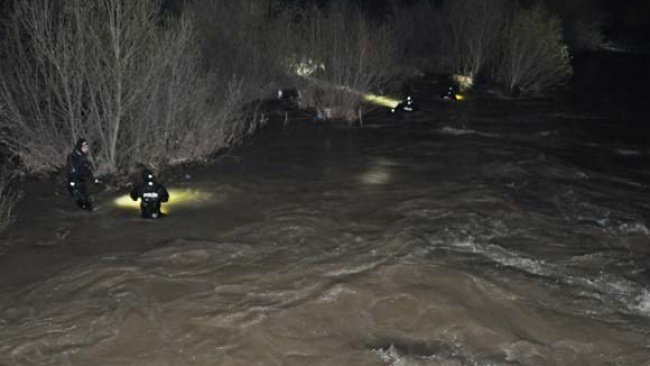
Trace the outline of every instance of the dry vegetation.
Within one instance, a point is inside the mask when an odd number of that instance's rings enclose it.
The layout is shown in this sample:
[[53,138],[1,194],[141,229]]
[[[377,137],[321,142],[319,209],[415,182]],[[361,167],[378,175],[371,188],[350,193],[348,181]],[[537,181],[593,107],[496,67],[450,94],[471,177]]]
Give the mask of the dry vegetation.
[[[358,9],[341,1],[333,1],[326,7],[309,6],[299,7],[266,0],[251,1],[242,3],[219,0],[200,0],[195,2],[201,31],[205,36],[204,48],[207,62],[211,68],[220,70],[226,74],[234,74],[244,80],[246,99],[251,100],[271,95],[279,88],[289,86],[299,88],[303,107],[316,109],[321,115],[326,115],[325,110],[336,111],[330,118],[341,118],[348,121],[357,119],[360,107],[358,93],[372,91],[388,83],[395,77],[397,46],[392,27],[387,24],[380,24],[370,19]],[[237,62],[231,63],[223,58],[235,55]],[[308,72],[303,69],[314,68]]]
[[459,0],[446,3],[446,17],[449,21],[450,53],[452,67],[455,74],[465,75],[472,79],[476,78],[486,65],[495,61],[496,54],[495,49],[505,23],[507,11],[505,0]]
[[7,25],[2,69],[13,72],[0,74],[0,98],[5,106],[0,115],[0,121],[3,127],[2,143],[19,156],[28,171],[47,171],[60,166],[73,141],[79,136],[86,136],[93,144],[95,162],[99,173],[126,169],[138,162],[154,165],[177,160],[195,159],[210,153],[227,142],[233,130],[231,126],[236,119],[240,95],[237,78],[219,79],[201,68],[198,44],[189,14],[179,19],[167,19],[158,17],[159,5],[156,1],[135,1],[113,0],[90,2],[79,0],[49,1],[16,0],[14,12]]
[[[561,84],[571,73],[558,21],[539,6],[521,9],[503,0],[456,0],[441,7],[433,0],[419,0],[406,7],[394,5],[392,22],[379,22],[347,2],[331,0],[326,7],[292,5],[287,1],[255,0],[240,2],[224,0],[194,0],[175,16],[161,15],[159,1],[14,0],[2,29],[0,88],[0,143],[21,160],[27,171],[51,171],[60,167],[74,140],[83,135],[93,143],[93,155],[98,173],[126,171],[140,163],[153,166],[200,159],[235,143],[256,127],[251,116],[256,102],[284,87],[295,87],[300,91],[302,106],[313,109],[322,117],[356,120],[362,111],[358,93],[380,91],[402,76],[400,67],[414,59],[426,59],[439,72],[463,74],[502,84],[507,90],[523,94],[540,93]],[[311,65],[311,72],[296,72],[305,65]]]
[[[540,1],[527,7],[520,6],[517,1],[491,0],[457,0],[445,2],[442,6],[436,6],[436,1],[420,0],[406,8],[396,8],[394,13],[396,31],[400,38],[407,38],[401,50],[402,58],[435,60],[428,64],[431,72],[464,75],[472,79],[501,85],[508,93],[522,95],[542,94],[564,84],[571,76],[570,60],[567,47],[562,37],[562,28],[559,19],[548,12]],[[417,37],[423,34],[433,34],[432,37]]]
[[561,37],[561,27],[559,19],[550,15],[543,7],[538,5],[530,8],[517,9],[511,21],[506,27],[503,33],[500,58],[495,67],[494,78],[502,84],[508,92],[520,94],[540,94],[549,89],[560,84],[569,78],[572,73],[568,49],[563,43]]
[[322,118],[340,118],[350,122],[360,117],[361,109],[359,94],[380,89],[397,77],[397,44],[392,27],[371,21],[359,10],[346,5],[342,2],[336,2],[325,9],[311,7],[300,11],[295,17],[300,20],[295,22],[291,30],[293,34],[299,35],[299,40],[293,43],[292,55],[300,55],[298,60],[291,60],[290,65],[311,60],[318,66],[310,76],[304,75],[301,80],[296,80],[302,87],[303,101],[307,107],[315,108]]

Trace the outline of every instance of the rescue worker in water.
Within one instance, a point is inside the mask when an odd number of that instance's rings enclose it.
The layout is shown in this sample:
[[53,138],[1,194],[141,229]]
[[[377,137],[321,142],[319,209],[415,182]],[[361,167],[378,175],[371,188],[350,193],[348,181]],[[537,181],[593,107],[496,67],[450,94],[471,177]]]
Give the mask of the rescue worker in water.
[[88,142],[83,138],[79,138],[77,141],[73,150],[67,157],[66,172],[67,170],[67,188],[71,195],[75,200],[76,204],[82,209],[92,211],[93,207],[89,191],[89,183],[99,183],[98,179],[94,177],[92,165],[88,158],[89,150]]
[[131,190],[130,195],[131,199],[135,201],[140,200],[141,214],[143,218],[159,218],[162,214],[160,210],[161,204],[163,202],[167,202],[169,198],[169,194],[164,186],[155,181],[153,173],[149,170],[145,169],[142,174],[142,183],[136,186]]

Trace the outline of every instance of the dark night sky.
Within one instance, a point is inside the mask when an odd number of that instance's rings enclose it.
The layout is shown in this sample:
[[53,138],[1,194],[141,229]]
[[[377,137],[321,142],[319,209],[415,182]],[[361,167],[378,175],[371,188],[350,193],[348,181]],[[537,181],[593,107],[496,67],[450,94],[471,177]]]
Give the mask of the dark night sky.
[[[587,3],[591,3],[595,6],[600,8],[605,15],[606,29],[606,34],[618,38],[633,37],[646,42],[650,43],[650,0],[587,0],[580,2]],[[376,15],[380,15],[390,8],[390,3],[412,3],[419,0],[348,0],[349,2],[360,4],[363,8]],[[163,0],[163,11],[173,14],[178,14],[182,8],[182,3],[189,0]],[[330,0],[272,0],[277,2],[308,3],[316,3],[323,4]],[[0,6],[0,17],[3,17],[6,10],[4,6]],[[560,1],[574,1],[572,0],[544,0],[549,2]],[[432,0],[440,4],[449,0]],[[7,0],[0,0],[0,4],[7,5]]]
[[608,14],[615,27],[630,28],[647,28],[650,24],[650,1],[646,0],[638,0],[616,1],[608,0],[603,2],[603,7]]
[[650,0],[624,0],[622,1],[602,0],[602,7],[606,15],[606,22],[604,32],[606,39],[630,46],[634,48],[648,50],[650,47]]
[[[647,28],[650,24],[650,0],[594,0],[594,5],[601,7],[604,11],[611,26],[618,28]],[[348,2],[360,4],[366,9],[372,12],[380,13],[384,10],[389,8],[391,3],[402,3],[406,4],[414,2],[418,0],[348,0]],[[180,4],[187,0],[163,0],[163,7],[173,11],[172,12],[181,8]],[[274,0],[278,2],[285,2],[303,4],[311,3],[322,4],[326,3],[330,0]],[[435,2],[441,3],[446,0],[434,0]]]

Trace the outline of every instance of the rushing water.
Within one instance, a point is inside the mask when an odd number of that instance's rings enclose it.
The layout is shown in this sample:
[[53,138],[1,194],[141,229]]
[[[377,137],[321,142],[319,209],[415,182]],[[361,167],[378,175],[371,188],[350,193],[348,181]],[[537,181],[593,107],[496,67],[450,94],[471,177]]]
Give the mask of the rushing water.
[[478,98],[456,105],[440,105],[425,82],[414,91],[423,110],[400,119],[369,115],[360,129],[332,126],[296,117],[289,123],[268,124],[250,143],[221,158],[217,164],[189,170],[169,186],[202,192],[200,201],[170,208],[169,216],[157,221],[140,220],[135,212],[117,208],[111,203],[121,192],[97,194],[99,209],[91,214],[76,211],[68,198],[43,181],[29,188],[27,198],[18,208],[18,221],[0,249],[0,365],[588,365],[650,365],[650,186],[648,132],[636,119],[617,112],[607,113],[571,103],[498,101]]

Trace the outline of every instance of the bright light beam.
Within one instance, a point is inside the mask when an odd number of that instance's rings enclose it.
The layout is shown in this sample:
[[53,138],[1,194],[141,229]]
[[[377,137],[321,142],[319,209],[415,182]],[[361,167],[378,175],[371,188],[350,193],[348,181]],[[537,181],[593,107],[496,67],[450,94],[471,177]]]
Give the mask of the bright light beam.
[[372,104],[385,107],[392,109],[396,109],[402,101],[400,100],[385,96],[372,94],[368,93],[369,94],[363,94],[362,97],[363,101]]
[[362,101],[379,106],[389,108],[391,112],[402,111],[412,112],[414,109],[413,99],[409,96],[404,100],[396,99],[391,97],[369,93],[365,93],[363,92],[344,85],[337,85],[311,77],[310,74],[302,74],[297,72],[297,74],[306,80],[316,85],[346,92],[361,97]]
[[[199,203],[204,203],[212,198],[212,194],[209,193],[191,189],[168,189],[169,197],[169,201],[161,204],[161,212],[167,215],[172,208],[195,205]],[[132,200],[129,194],[125,194],[116,198],[113,202],[116,207],[131,210],[139,211],[141,202]]]

